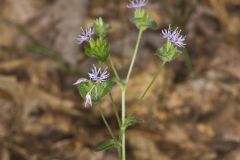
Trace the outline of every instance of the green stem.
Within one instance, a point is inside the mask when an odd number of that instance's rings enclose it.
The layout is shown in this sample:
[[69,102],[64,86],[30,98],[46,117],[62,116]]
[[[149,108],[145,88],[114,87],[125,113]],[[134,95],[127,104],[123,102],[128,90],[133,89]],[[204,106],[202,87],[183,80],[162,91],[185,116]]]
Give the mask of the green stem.
[[135,48],[132,59],[128,72],[127,77],[125,83],[127,84],[129,80],[133,67],[136,57],[136,56],[138,52],[140,41],[142,36],[143,30],[140,29],[139,32]]
[[109,93],[109,95],[111,102],[112,109],[114,112],[117,119],[117,121],[120,128],[121,125],[121,121],[118,113],[116,109],[116,105],[115,104],[111,93]]
[[126,160],[126,156],[125,143],[125,125],[124,127],[125,123],[125,90],[126,89],[122,90],[122,95],[121,93],[122,99],[122,112],[121,116],[122,120],[122,125],[120,129],[121,146],[121,160]]
[[118,150],[118,160],[122,160],[121,151],[121,145],[117,148]]
[[139,99],[140,101],[143,100],[143,99],[148,91],[151,87],[152,85],[155,81],[160,73],[160,72],[166,63],[167,62],[163,62],[159,67],[152,80],[148,86],[145,90],[144,92]]
[[121,152],[120,159],[122,160],[126,160],[126,148],[125,143],[126,139],[125,130],[126,132],[125,123],[126,113],[125,109],[126,109],[125,105],[126,101],[125,97],[126,95],[126,90],[129,79],[132,72],[133,67],[134,63],[135,62],[139,47],[140,41],[142,36],[143,30],[140,29],[139,31],[137,40],[133,55],[130,66],[128,72],[125,82],[124,86],[121,87],[121,98],[122,96],[121,103],[121,122],[120,133],[121,147],[120,154]]
[[115,66],[110,55],[109,54],[109,59],[110,65],[114,73],[115,77],[119,80],[120,80],[120,78],[117,71]]
[[103,120],[112,138],[117,142],[117,140],[112,131],[112,130],[109,125],[106,119],[102,110],[101,104],[99,108],[100,108],[100,113]]

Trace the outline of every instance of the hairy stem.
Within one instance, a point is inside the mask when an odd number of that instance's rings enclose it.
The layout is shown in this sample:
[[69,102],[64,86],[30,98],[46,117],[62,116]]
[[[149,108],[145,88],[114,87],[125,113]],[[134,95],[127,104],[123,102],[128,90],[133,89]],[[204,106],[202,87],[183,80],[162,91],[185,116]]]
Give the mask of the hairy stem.
[[139,99],[140,101],[143,100],[143,99],[148,91],[151,87],[157,78],[165,64],[167,63],[165,62],[163,62],[159,67],[152,80],[148,86],[145,90],[144,92]]

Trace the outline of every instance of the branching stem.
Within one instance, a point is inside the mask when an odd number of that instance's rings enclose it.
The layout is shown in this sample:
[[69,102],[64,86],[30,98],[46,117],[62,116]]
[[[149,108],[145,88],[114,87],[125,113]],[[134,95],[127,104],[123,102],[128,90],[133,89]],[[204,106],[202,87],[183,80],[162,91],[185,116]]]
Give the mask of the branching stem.
[[132,59],[128,72],[125,83],[127,84],[129,80],[130,76],[132,72],[133,66],[135,62],[139,47],[140,41],[142,36],[143,30],[139,30],[139,32],[137,40],[135,49],[133,55]]

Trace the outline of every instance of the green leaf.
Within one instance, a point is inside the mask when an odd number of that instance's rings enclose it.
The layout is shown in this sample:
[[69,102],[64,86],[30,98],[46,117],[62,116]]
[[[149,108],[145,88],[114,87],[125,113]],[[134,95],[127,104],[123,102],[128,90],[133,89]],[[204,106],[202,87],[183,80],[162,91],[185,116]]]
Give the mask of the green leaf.
[[148,28],[155,29],[157,28],[157,23],[153,20],[149,20],[147,26]]
[[91,81],[87,82],[83,82],[79,84],[81,85],[78,86],[79,95],[80,94],[82,98],[85,98],[87,94],[92,88],[94,85],[95,84]]
[[[106,81],[101,83],[96,83],[95,85],[95,83],[91,81],[87,82],[83,82],[78,86],[78,90],[82,98],[85,98],[88,93],[90,92],[91,97],[92,101],[96,102],[100,100],[103,97],[108,94],[111,90],[113,85],[113,81],[110,79]],[[91,93],[90,91],[91,89]]]
[[117,144],[115,140],[114,139],[110,139],[112,140],[109,140],[105,142],[96,148],[96,152],[104,151],[117,146]]
[[124,127],[125,125],[126,129],[128,127],[136,124],[140,124],[144,123],[144,121],[140,119],[137,119],[133,117],[127,117],[125,121]]
[[94,89],[91,95],[92,95],[93,101],[97,101],[101,98],[108,94],[111,90],[113,85],[113,81],[110,79],[106,81],[101,83],[96,84],[96,89]]

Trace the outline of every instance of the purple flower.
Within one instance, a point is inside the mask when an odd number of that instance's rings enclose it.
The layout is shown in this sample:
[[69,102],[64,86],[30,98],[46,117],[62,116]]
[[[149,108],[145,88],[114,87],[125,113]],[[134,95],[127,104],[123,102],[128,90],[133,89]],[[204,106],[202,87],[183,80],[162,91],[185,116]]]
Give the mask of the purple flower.
[[82,33],[79,35],[78,35],[76,39],[78,44],[82,44],[84,41],[88,41],[92,38],[91,37],[94,33],[94,29],[90,28],[85,29],[85,31],[81,26]]
[[77,85],[83,83],[81,82],[86,82],[93,81],[95,83],[100,83],[104,82],[109,78],[110,74],[110,73],[107,72],[107,68],[105,68],[102,72],[101,67],[97,69],[95,65],[94,64],[91,70],[92,71],[88,73],[89,77],[89,79],[84,78],[80,78],[74,83],[73,84],[73,85]]
[[110,74],[107,72],[107,68],[105,68],[102,72],[100,67],[98,70],[94,64],[93,67],[91,70],[93,72],[89,73],[88,72],[89,77],[92,81],[96,83],[100,83],[106,81]]
[[177,27],[174,31],[172,30],[170,24],[168,29],[163,29],[162,32],[162,37],[166,39],[176,46],[181,47],[179,48],[184,48],[186,44],[184,42],[186,38],[186,36],[184,36],[180,35],[181,31],[180,29],[179,31]]
[[[101,67],[97,69],[95,65],[94,64],[91,70],[92,71],[88,73],[89,79],[84,78],[80,78],[74,83],[72,84],[74,85],[78,85],[84,82],[89,82],[91,81],[95,83],[95,84],[104,82],[109,78],[110,74],[110,73],[107,72],[107,68],[105,68],[102,72]],[[97,89],[96,85],[93,85],[93,86],[88,92],[85,97],[85,107],[88,106],[92,106],[91,92],[92,92],[94,88],[96,93],[97,93]]]
[[127,8],[131,8],[138,9],[144,7],[147,3],[149,1],[145,0],[130,0],[129,3],[128,5],[127,3]]

